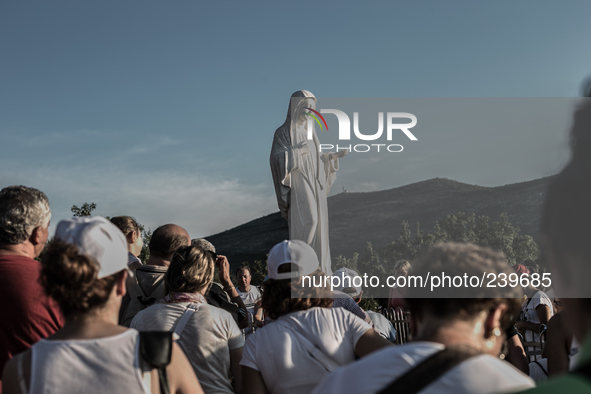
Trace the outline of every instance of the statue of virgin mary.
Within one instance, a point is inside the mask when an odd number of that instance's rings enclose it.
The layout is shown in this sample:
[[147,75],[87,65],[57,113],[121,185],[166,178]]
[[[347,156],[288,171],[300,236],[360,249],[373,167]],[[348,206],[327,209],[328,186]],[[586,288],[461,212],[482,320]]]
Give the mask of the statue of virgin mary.
[[288,221],[290,238],[304,241],[314,249],[325,274],[332,275],[329,238],[327,197],[339,166],[338,158],[348,154],[347,150],[334,153],[320,153],[320,145],[310,113],[316,109],[316,97],[307,90],[301,90],[292,94],[286,120],[275,132],[270,158],[270,164],[279,208],[283,217]]

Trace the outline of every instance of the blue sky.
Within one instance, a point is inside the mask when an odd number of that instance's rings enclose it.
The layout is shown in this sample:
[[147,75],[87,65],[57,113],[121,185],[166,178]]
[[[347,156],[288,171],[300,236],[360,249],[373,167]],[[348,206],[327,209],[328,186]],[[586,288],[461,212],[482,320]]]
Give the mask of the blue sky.
[[[268,161],[273,132],[284,120],[291,92],[304,88],[321,97],[572,97],[580,95],[581,83],[591,72],[589,45],[591,5],[588,1],[553,2],[519,1],[291,2],[104,1],[96,2],[64,1],[3,1],[0,5],[1,84],[0,95],[0,187],[22,183],[45,191],[51,202],[54,221],[69,215],[70,205],[95,201],[99,215],[130,214],[150,228],[169,222],[181,224],[195,237],[216,233],[277,210]],[[420,146],[371,166],[343,161],[333,193],[344,186],[351,191],[382,190],[439,176],[488,187],[538,178],[558,172],[566,157],[566,129],[534,134],[523,133],[520,144],[504,144],[486,150],[491,135],[474,133],[468,143],[476,149],[451,150],[455,141],[441,138],[439,155],[429,153]]]

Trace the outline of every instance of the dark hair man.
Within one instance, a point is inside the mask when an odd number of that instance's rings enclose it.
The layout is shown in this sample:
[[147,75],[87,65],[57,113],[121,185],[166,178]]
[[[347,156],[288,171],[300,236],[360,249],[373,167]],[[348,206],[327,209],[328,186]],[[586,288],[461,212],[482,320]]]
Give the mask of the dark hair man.
[[176,250],[182,246],[187,246],[191,244],[191,240],[187,231],[183,228],[174,224],[167,224],[157,228],[153,233],[149,244],[150,256],[144,265],[136,269],[134,273],[134,277],[128,277],[127,284],[127,294],[124,299],[121,307],[120,316],[120,324],[128,327],[136,314],[150,305],[164,297],[165,293],[164,288],[164,275]]

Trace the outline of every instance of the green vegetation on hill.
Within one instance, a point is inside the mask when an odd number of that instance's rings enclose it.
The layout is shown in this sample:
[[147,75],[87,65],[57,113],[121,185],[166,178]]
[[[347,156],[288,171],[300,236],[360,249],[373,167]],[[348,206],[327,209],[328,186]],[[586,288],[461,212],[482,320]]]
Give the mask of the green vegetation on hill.
[[470,242],[481,246],[485,246],[504,252],[511,266],[526,260],[536,261],[540,254],[539,247],[531,236],[520,234],[520,229],[509,222],[507,214],[501,214],[498,221],[493,221],[487,216],[477,216],[473,213],[460,213],[456,214],[450,214],[442,220],[437,222],[432,232],[421,230],[419,222],[414,236],[407,221],[402,221],[402,229],[398,238],[387,246],[380,252],[376,252],[369,241],[363,256],[355,252],[351,258],[338,256],[335,263],[336,268],[346,267],[372,275],[388,275],[393,272],[394,264],[400,260],[412,261],[427,251],[432,246],[440,242]]
[[[477,216],[473,213],[448,214],[442,221],[437,221],[433,230],[429,232],[420,229],[420,223],[416,223],[416,230],[413,234],[407,221],[402,221],[402,229],[398,238],[389,244],[381,252],[375,251],[370,241],[362,254],[354,253],[352,257],[338,256],[334,264],[335,268],[346,267],[370,276],[386,277],[393,274],[395,263],[400,260],[407,260],[411,262],[425,253],[434,245],[440,242],[468,242],[498,250],[505,254],[510,265],[514,265],[527,260],[536,261],[540,255],[540,250],[537,244],[531,236],[520,234],[520,229],[510,223],[506,213],[500,214],[498,221],[492,221],[490,217],[484,216]],[[371,289],[366,289],[366,294],[371,297]]]

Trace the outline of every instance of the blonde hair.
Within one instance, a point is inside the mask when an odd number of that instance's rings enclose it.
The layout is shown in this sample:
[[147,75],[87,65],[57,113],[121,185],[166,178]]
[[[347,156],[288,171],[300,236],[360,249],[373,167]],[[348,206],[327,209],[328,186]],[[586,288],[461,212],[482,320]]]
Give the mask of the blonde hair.
[[194,245],[180,247],[175,253],[165,276],[166,293],[176,292],[195,293],[209,286],[213,280],[215,264],[214,263],[214,256],[212,252],[204,250],[199,247]]
[[411,267],[410,263],[406,260],[401,260],[397,262],[396,263],[394,267],[394,271],[403,270],[407,273],[410,271]]

